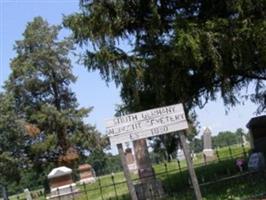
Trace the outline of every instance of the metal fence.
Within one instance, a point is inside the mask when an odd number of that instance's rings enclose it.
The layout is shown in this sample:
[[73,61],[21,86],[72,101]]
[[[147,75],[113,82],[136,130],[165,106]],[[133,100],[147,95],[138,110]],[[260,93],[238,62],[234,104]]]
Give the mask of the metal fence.
[[[266,171],[254,172],[249,172],[246,167],[241,172],[236,165],[236,159],[241,158],[247,161],[248,157],[246,148],[242,145],[236,149],[229,146],[227,149],[223,148],[223,151],[215,150],[215,158],[211,161],[204,160],[203,156],[199,154],[193,160],[195,169],[199,182],[203,197],[207,199],[259,199],[265,195],[266,189]],[[77,184],[78,191],[73,192],[73,188],[69,188],[70,194],[68,195],[61,195],[58,189],[58,197],[52,198],[62,200],[66,199],[87,200],[126,200],[130,198],[125,179],[122,172],[106,175],[97,178],[95,183],[87,184]],[[176,160],[174,161],[162,163],[154,166],[157,179],[161,180],[163,188],[165,192],[165,199],[194,199],[194,195],[188,172],[184,161]],[[141,182],[141,181],[136,174],[132,174],[132,179],[135,185]],[[150,188],[151,199],[159,199],[155,192]],[[45,193],[44,195],[36,197],[35,199],[44,199],[50,195]],[[24,199],[21,195],[15,195],[10,199]]]

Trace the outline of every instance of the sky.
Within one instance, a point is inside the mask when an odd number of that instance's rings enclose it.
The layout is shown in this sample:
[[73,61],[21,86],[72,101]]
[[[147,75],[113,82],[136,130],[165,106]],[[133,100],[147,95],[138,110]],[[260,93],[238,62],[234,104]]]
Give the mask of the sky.
[[[22,39],[22,34],[25,29],[27,22],[31,21],[36,16],[41,16],[47,20],[50,24],[61,24],[63,15],[67,15],[79,11],[79,4],[78,0],[0,0],[0,86],[3,86],[4,81],[7,80],[10,71],[9,67],[10,59],[16,56],[13,46],[15,41]],[[85,107],[95,107],[87,120],[86,121],[96,126],[100,132],[105,133],[105,121],[113,117],[115,113],[115,109],[116,105],[121,103],[121,100],[119,96],[119,89],[112,83],[107,86],[106,84],[101,78],[98,72],[89,72],[82,66],[75,63],[73,64],[73,72],[78,78],[76,83],[71,86],[77,97],[80,106]],[[234,131],[239,128],[247,129],[245,127],[250,118],[255,116],[256,106],[250,102],[246,102],[245,105],[239,105],[233,108],[226,115],[224,106],[222,100],[208,103],[203,109],[196,109],[201,128],[200,136],[204,127],[208,127],[212,130],[212,134],[215,135],[219,132],[229,130]]]

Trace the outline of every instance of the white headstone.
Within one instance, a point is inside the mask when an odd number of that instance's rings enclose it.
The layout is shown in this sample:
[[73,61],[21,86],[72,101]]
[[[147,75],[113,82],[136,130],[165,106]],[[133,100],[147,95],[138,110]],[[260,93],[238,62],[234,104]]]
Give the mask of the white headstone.
[[70,174],[72,173],[72,169],[68,168],[64,166],[56,168],[54,168],[48,175],[48,179],[54,178],[56,177],[60,177],[65,175]]
[[25,193],[26,200],[32,200],[32,198],[30,192],[28,188],[27,188],[25,189],[24,190],[24,195]]
[[185,160],[185,156],[183,150],[179,148],[177,152],[177,159],[180,160]]

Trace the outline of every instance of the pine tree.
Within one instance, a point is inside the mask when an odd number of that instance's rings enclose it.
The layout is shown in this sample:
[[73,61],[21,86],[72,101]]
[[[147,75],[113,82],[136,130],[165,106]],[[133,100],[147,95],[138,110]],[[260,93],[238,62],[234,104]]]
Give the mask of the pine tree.
[[72,72],[72,67],[70,59],[68,57],[70,52],[73,48],[73,43],[68,37],[61,40],[58,39],[58,35],[61,28],[58,26],[50,26],[45,20],[40,17],[36,17],[33,21],[28,24],[23,35],[23,39],[16,42],[15,48],[17,55],[11,62],[11,74],[5,86],[6,92],[14,98],[14,108],[18,118],[22,119],[25,133],[29,136],[27,142],[29,146],[28,156],[35,164],[50,161],[60,164],[69,164],[78,159],[80,154],[84,154],[85,150],[90,151],[96,148],[102,148],[106,145],[105,141],[95,127],[84,123],[84,119],[92,109],[79,108],[75,95],[70,88],[70,84],[74,83],[76,79]]

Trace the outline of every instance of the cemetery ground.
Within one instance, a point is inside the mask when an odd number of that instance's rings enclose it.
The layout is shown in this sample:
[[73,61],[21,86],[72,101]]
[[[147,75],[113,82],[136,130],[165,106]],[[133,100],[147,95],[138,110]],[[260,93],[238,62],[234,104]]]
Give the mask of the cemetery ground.
[[[197,154],[193,160],[196,172],[204,199],[249,199],[259,197],[264,195],[266,186],[266,172],[250,173],[246,171],[240,173],[236,165],[236,158],[247,158],[248,148],[242,146],[236,145],[234,146],[225,147],[215,151],[216,155],[216,159],[206,164],[203,159],[202,153]],[[193,190],[189,179],[189,175],[186,166],[185,160],[180,161],[174,160],[172,161],[154,165],[156,177],[160,179],[167,195],[166,199],[172,200],[177,199],[194,199]],[[92,200],[130,199],[123,172],[115,173],[98,177],[96,183],[79,185],[80,195],[74,198],[78,200]],[[24,199],[23,194],[11,196],[10,200]],[[139,182],[137,175],[132,174],[133,183]],[[40,199],[45,199],[45,196],[37,198]]]

